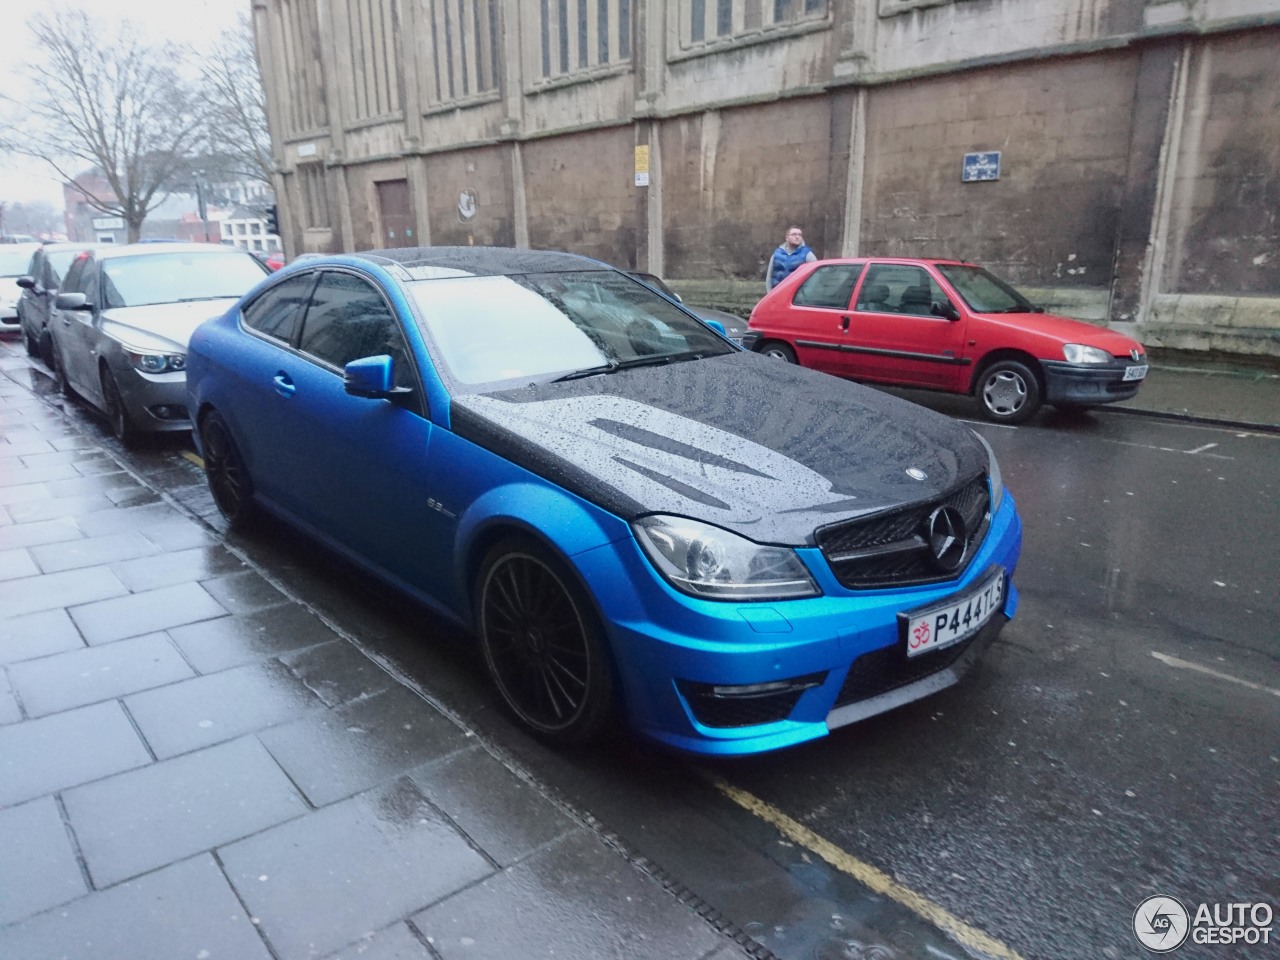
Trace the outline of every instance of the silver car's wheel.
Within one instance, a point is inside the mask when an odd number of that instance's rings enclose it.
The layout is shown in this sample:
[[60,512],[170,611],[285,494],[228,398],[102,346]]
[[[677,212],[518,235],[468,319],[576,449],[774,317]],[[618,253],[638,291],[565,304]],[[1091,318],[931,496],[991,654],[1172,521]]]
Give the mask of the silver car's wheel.
[[132,420],[125,405],[114,376],[108,367],[103,367],[100,373],[105,410],[114,434],[122,443],[131,444],[138,438],[139,432]]

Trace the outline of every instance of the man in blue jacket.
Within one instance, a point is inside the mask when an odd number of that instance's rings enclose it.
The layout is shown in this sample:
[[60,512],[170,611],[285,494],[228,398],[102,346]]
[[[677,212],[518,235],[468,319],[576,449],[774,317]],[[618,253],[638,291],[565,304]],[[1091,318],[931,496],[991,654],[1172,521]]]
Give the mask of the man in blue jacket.
[[811,262],[817,259],[812,249],[805,244],[802,229],[794,225],[788,228],[785,241],[772,253],[766,272],[766,291],[770,290],[789,275],[803,263]]

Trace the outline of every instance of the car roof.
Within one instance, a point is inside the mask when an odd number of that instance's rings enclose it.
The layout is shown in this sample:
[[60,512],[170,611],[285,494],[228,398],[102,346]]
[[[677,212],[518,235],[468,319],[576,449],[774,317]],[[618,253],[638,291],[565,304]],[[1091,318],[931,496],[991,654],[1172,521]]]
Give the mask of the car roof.
[[[248,255],[246,251],[231,249],[221,244],[203,243],[166,242],[162,243],[139,243],[119,245],[103,244],[93,249],[100,260],[122,256],[154,256],[178,253],[211,254],[233,254],[237,253]],[[88,246],[81,249],[90,249]]]
[[[334,254],[333,258],[346,257],[361,259],[386,267],[393,266],[403,268],[407,279],[426,279],[451,276],[493,276],[614,269],[602,262],[574,254],[502,247],[466,246],[433,246],[365,251],[349,254]],[[306,263],[314,268],[320,260],[308,259]]]
[[821,263],[860,263],[872,261],[882,263],[894,263],[918,265],[923,264],[940,265],[938,264],[973,266],[978,266],[975,262],[964,259],[949,257],[919,257],[885,256],[869,254],[852,257],[830,258],[817,261]]

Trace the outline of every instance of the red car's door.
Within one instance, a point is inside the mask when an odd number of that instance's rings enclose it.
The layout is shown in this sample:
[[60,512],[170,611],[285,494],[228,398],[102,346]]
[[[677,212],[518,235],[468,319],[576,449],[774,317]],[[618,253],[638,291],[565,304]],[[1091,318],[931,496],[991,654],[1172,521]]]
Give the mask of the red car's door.
[[963,390],[968,364],[964,351],[965,319],[953,320],[933,314],[932,303],[948,306],[951,300],[924,266],[898,263],[870,263],[857,292],[848,338],[847,357],[852,376],[862,379],[951,390]]
[[794,330],[794,342],[799,364],[841,376],[851,376],[845,347],[852,318],[849,310],[852,293],[863,267],[861,263],[835,263],[817,267],[796,289],[787,313],[787,322]]

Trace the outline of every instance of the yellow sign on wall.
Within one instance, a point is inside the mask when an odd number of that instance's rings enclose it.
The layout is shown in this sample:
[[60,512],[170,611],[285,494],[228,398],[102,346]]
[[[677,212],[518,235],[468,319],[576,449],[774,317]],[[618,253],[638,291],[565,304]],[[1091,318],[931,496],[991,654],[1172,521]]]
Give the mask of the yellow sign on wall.
[[647,187],[649,183],[650,159],[650,149],[648,145],[635,145],[634,150],[634,165],[635,187]]

